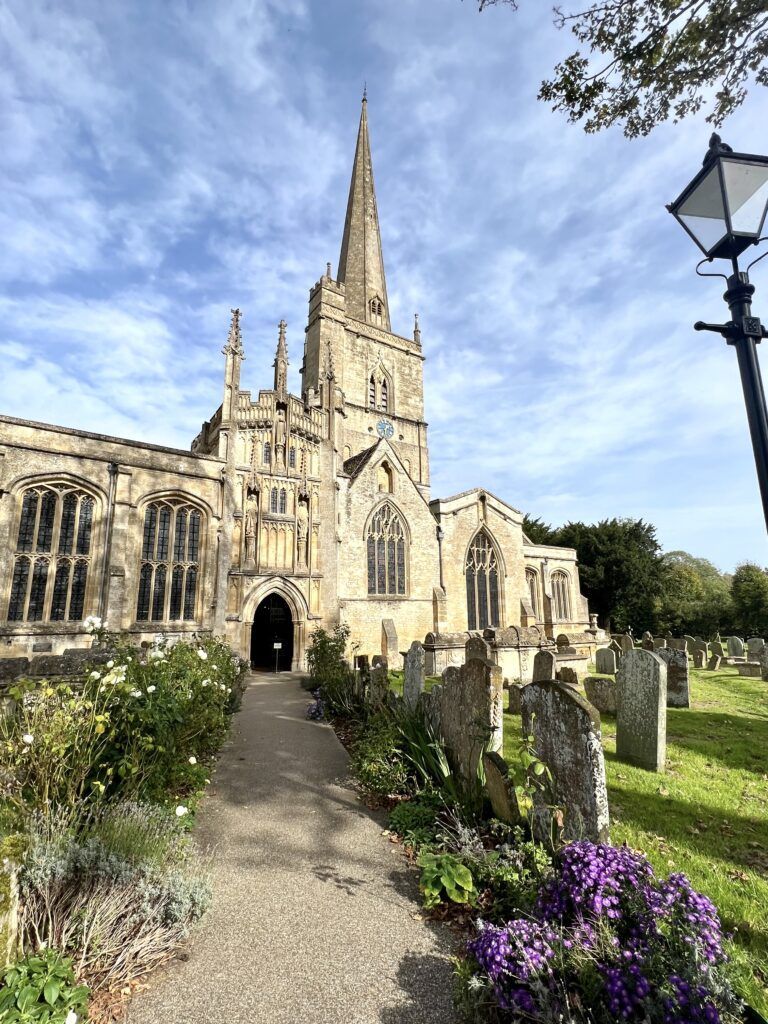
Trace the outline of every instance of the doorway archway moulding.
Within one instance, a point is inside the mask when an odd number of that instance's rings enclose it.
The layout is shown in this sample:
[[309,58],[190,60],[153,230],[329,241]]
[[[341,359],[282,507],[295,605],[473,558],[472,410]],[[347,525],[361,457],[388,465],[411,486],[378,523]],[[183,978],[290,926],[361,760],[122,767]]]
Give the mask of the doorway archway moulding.
[[292,671],[305,671],[305,643],[306,623],[309,613],[307,601],[300,589],[291,580],[278,576],[274,576],[257,582],[246,595],[243,604],[241,632],[241,652],[244,657],[249,657],[251,648],[251,631],[256,611],[260,603],[271,594],[277,594],[285,600],[290,610],[293,623],[293,652]]

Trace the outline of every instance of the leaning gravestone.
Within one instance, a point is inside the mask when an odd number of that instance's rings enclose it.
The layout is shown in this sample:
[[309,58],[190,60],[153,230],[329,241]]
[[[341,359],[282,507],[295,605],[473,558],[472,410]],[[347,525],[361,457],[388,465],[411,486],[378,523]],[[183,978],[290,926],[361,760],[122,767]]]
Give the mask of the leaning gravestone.
[[616,656],[614,651],[609,648],[603,648],[596,651],[596,671],[600,674],[614,675],[616,671]]
[[515,792],[514,781],[510,776],[508,766],[504,759],[496,752],[485,752],[482,758],[485,777],[485,788],[489,797],[494,816],[500,820],[512,825],[517,824],[522,820]]
[[539,650],[534,657],[532,672],[532,682],[555,680],[556,672],[556,658],[554,652],[547,650]]
[[537,791],[534,797],[533,831],[542,842],[551,839],[553,830],[552,805],[564,811],[563,836],[566,840],[585,839],[594,842],[608,842],[609,814],[599,714],[584,698],[556,682],[534,682],[525,687],[522,694],[523,727],[526,733],[533,734],[535,749],[540,760],[547,766],[552,777],[550,792]]
[[404,683],[403,696],[406,704],[412,711],[416,707],[420,695],[424,689],[425,663],[425,653],[423,645],[419,641],[414,641],[404,657]]
[[693,651],[693,665],[695,669],[702,669],[706,667],[707,659],[707,651],[698,648]]
[[709,659],[707,666],[708,671],[717,671],[720,667],[722,659],[720,655],[713,654]]
[[689,668],[687,654],[681,650],[668,649],[658,652],[658,656],[667,664],[667,707],[690,707]]
[[491,647],[489,643],[480,636],[471,636],[467,641],[465,645],[465,662],[475,659],[493,661]]
[[584,681],[584,686],[587,699],[601,714],[606,713],[614,714],[616,710],[616,684],[614,679],[608,679],[597,677],[587,676]]
[[710,645],[711,655],[721,658],[725,657],[725,652],[722,643],[718,640],[714,640]]
[[647,631],[643,633],[641,645],[644,650],[653,651],[654,647],[654,639],[651,633]]
[[665,764],[666,734],[667,668],[659,654],[638,650],[626,655],[617,672],[617,692],[616,751],[618,759],[653,771],[663,771]]
[[503,745],[503,684],[501,669],[484,660],[474,659],[459,667],[451,666],[444,671],[440,705],[441,730],[449,763],[465,785],[472,789],[476,786],[478,767],[484,750],[500,750]]
[[744,657],[744,644],[742,639],[736,636],[732,636],[727,638],[727,645],[728,655],[731,657]]

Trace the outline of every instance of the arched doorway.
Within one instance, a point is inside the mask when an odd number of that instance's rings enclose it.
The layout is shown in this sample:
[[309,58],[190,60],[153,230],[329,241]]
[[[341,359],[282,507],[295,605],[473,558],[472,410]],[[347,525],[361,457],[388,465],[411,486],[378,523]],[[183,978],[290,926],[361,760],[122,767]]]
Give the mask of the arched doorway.
[[[251,664],[253,668],[274,671],[277,662],[278,671],[289,671],[292,665],[294,629],[291,611],[287,602],[279,594],[273,593],[263,599],[256,609],[251,634]],[[275,644],[281,645],[277,650]]]

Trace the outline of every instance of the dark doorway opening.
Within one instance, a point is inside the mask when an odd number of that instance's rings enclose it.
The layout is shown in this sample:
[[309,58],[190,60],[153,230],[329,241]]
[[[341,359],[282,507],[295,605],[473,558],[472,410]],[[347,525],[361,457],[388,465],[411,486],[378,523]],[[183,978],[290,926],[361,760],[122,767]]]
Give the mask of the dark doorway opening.
[[[290,671],[293,657],[293,623],[290,609],[286,601],[277,594],[271,594],[259,604],[254,619],[251,636],[251,663],[253,668],[275,672],[276,664],[278,671]],[[275,644],[281,645],[277,650]]]

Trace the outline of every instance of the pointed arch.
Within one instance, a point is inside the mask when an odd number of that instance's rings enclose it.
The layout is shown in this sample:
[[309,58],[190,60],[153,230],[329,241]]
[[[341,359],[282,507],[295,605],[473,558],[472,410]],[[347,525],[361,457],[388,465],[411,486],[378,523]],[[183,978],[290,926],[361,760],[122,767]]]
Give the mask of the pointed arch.
[[540,609],[539,595],[538,574],[534,568],[527,567],[525,571],[526,586],[532,610],[536,619],[540,617],[539,607]]
[[570,586],[570,578],[564,570],[559,569],[552,572],[550,577],[552,598],[553,617],[554,621],[563,622],[570,621],[571,617]]
[[368,591],[369,596],[388,596],[405,597],[408,590],[408,568],[410,544],[406,521],[393,502],[386,500],[375,508],[369,519],[365,532]]
[[468,548],[465,561],[465,578],[466,586],[468,630],[478,630],[499,626],[501,622],[501,600],[499,578],[503,575],[498,548],[490,534],[485,528],[481,528],[474,536]]

